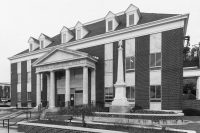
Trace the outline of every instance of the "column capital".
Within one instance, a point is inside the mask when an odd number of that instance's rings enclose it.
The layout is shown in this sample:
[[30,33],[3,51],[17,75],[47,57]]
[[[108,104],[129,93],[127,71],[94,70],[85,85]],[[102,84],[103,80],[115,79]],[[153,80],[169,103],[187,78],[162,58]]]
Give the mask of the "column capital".
[[68,70],[71,69],[69,68],[71,67],[67,67],[63,69]]

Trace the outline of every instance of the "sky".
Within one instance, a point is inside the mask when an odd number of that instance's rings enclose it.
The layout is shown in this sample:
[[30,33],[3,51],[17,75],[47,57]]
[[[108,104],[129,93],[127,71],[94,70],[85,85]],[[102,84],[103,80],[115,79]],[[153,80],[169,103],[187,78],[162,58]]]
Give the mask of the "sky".
[[78,21],[84,23],[92,21],[101,18],[105,17],[110,10],[114,13],[118,13],[126,10],[130,4],[137,6],[140,10],[140,12],[155,13],[182,14],[190,14],[188,26],[186,34],[191,36],[190,45],[197,44],[200,42],[200,0],[190,0],[192,1],[184,0],[97,0],[31,0],[0,0],[0,38],[1,42],[0,46],[1,50],[0,55],[0,82],[10,82],[10,62],[8,58],[20,52],[29,48],[28,40],[30,36],[38,39],[41,33],[43,33],[50,37],[52,37],[60,33],[63,26],[70,28],[75,26]]

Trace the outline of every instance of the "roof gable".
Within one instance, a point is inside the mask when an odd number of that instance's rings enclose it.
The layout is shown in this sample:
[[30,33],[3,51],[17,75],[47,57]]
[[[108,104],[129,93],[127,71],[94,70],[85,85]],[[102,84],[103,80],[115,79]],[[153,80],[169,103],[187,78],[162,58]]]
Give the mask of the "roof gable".
[[57,49],[52,49],[51,51],[47,53],[43,56],[36,60],[33,64],[33,66],[37,66],[47,64],[59,62],[62,62],[72,60],[84,58],[87,58],[88,57],[95,61],[96,61],[96,59],[90,56],[86,53],[78,51],[72,50],[70,50],[66,48],[55,48]]
[[130,5],[126,10],[125,13],[130,12],[136,10],[140,9],[139,8],[131,4]]
[[84,26],[79,20],[75,26],[75,28],[81,27]]
[[107,19],[115,17],[115,14],[113,12],[109,11],[105,17],[105,19]]

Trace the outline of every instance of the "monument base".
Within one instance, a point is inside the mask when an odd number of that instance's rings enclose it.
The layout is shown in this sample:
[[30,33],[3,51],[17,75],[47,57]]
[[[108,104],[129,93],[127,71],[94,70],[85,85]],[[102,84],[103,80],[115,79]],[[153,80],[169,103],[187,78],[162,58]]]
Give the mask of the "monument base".
[[130,113],[130,108],[132,107],[128,106],[121,106],[111,105],[109,108],[109,112],[116,113]]

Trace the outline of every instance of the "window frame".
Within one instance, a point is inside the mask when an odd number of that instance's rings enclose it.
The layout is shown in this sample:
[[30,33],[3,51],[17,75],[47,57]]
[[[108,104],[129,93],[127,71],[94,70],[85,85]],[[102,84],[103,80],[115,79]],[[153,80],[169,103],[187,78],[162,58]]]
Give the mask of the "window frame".
[[[20,102],[21,100],[21,92],[17,92],[17,101]],[[20,98],[19,96],[20,93]]]
[[[157,52],[153,53],[150,53],[149,56],[149,64],[150,68],[155,68],[162,67],[162,52]],[[154,65],[156,66],[151,66],[151,55],[154,54],[155,56],[155,60]],[[157,54],[160,54],[161,60],[160,65],[158,67],[157,62]]]
[[[81,31],[81,29],[77,29],[76,32],[76,40],[78,40],[82,38]],[[80,37],[78,36],[79,34],[80,31]]]
[[[113,20],[108,20],[107,23],[107,30],[108,32],[113,31]],[[109,30],[109,24],[111,21],[111,30]]]
[[[127,100],[135,100],[135,86],[130,86],[126,86],[126,96]],[[127,88],[130,87],[128,88],[133,88],[134,92],[134,98],[129,98],[127,96]],[[130,97],[132,96],[131,91],[132,93],[131,89],[130,90]]]
[[31,101],[31,92],[27,92],[27,101]]
[[30,51],[34,50],[33,49],[33,44],[31,42],[30,47]]
[[[114,87],[113,86],[111,87],[105,87],[104,90],[105,90],[104,93],[104,98],[105,102],[112,102],[114,98],[114,92],[113,94]],[[106,89],[108,89],[109,90],[107,96],[106,93]],[[111,98],[105,98],[107,97],[113,97]],[[112,87],[112,91],[110,90]]]
[[[21,83],[21,73],[19,73],[17,74],[17,83],[19,84],[19,83]],[[19,78],[20,75],[20,78]],[[19,79],[20,79],[20,80]]]
[[43,49],[44,47],[44,40],[41,40],[40,43],[40,48]]
[[[135,25],[135,21],[134,23],[135,18],[135,14],[133,13],[128,15],[128,19],[129,23],[128,21],[129,25],[130,26],[131,26]],[[130,16],[133,15],[133,23],[131,25],[130,20]]]
[[66,43],[66,39],[67,41],[66,37],[66,33],[63,33],[62,36],[62,43]]
[[[162,98],[162,85],[154,85],[150,85],[149,88],[149,94],[150,102],[155,101],[157,101],[161,102]],[[152,86],[155,87],[155,98],[151,98],[151,88]],[[160,98],[158,98],[156,97],[157,89],[158,86],[160,87]]]
[[[135,70],[135,63],[136,65],[135,60],[135,56],[129,56],[125,57],[125,70],[127,71],[131,70]],[[127,58],[130,58],[130,69],[127,69]],[[131,63],[132,65],[131,60],[131,58],[134,58],[134,62],[133,60],[134,65],[132,69],[131,67]]]

